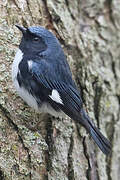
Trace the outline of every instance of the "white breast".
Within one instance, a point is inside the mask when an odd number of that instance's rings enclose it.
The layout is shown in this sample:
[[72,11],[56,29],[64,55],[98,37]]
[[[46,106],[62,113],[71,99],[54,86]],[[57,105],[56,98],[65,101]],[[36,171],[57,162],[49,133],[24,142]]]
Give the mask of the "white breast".
[[15,56],[15,58],[12,65],[12,79],[14,83],[14,79],[15,80],[17,76],[19,63],[20,63],[23,57],[23,54],[21,50],[19,48]]
[[19,64],[21,61],[23,57],[23,54],[21,50],[19,49],[16,54],[15,57],[15,58],[12,65],[12,78],[14,86],[16,89],[20,97],[30,106],[37,110],[38,110],[38,106],[36,101],[34,97],[24,88],[19,86],[18,80],[17,79],[17,75],[19,71],[19,67],[18,69]]

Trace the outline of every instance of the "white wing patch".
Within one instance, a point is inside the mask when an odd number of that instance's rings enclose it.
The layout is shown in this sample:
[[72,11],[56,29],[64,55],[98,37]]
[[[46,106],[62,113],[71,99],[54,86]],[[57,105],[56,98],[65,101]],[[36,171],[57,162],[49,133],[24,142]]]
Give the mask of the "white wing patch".
[[33,62],[32,60],[29,60],[28,63],[29,70],[31,70]]
[[63,104],[62,100],[57,90],[55,89],[53,89],[52,92],[52,94],[48,96],[52,99],[52,100],[58,103]]

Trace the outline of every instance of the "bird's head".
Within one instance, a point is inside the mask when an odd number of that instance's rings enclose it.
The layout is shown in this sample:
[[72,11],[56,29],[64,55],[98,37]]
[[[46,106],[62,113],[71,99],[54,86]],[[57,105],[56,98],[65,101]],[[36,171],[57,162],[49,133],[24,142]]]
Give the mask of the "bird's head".
[[19,47],[24,54],[31,55],[44,54],[48,56],[52,55],[49,53],[53,53],[51,54],[57,53],[58,50],[62,48],[61,47],[57,39],[51,32],[44,28],[40,26],[36,27],[32,27],[26,28],[16,25],[17,28],[22,32],[23,36]]

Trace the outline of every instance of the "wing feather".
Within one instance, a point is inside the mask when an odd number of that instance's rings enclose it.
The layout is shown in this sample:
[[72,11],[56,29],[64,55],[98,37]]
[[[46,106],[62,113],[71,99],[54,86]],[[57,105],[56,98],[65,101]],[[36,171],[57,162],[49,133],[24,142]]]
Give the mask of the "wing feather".
[[[69,116],[74,119],[75,119],[75,116],[78,116],[78,112],[79,114],[83,104],[79,93],[79,92],[76,87],[75,84],[71,78],[71,82],[66,82],[64,81],[64,77],[60,79],[60,75],[58,79],[57,75],[56,77],[54,72],[51,71],[49,66],[46,64],[45,63],[40,66],[37,62],[37,65],[33,65],[35,64],[33,63],[31,74],[36,84],[42,92],[39,93],[42,94],[45,100],[45,101],[49,102],[51,106],[55,108],[55,106],[62,110],[64,112]],[[57,91],[58,92],[63,103],[62,104],[54,101],[50,98],[51,92],[52,94],[53,89]],[[38,94],[37,98],[41,98]]]

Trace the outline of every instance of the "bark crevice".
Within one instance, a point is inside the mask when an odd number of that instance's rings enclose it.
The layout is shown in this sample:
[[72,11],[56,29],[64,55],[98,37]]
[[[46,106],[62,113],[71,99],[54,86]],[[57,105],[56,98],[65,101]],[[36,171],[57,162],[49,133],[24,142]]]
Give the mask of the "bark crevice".
[[68,163],[68,179],[70,180],[74,180],[74,168],[72,155],[74,143],[72,135],[70,139],[70,144],[68,152],[68,159],[67,157]]
[[18,126],[15,124],[11,118],[11,116],[8,110],[5,108],[0,104],[0,110],[3,115],[7,120],[9,125],[15,130],[18,135],[19,140],[21,143],[24,149],[27,153],[29,168],[30,169],[29,176],[30,180],[31,180],[31,157],[29,152],[29,148],[26,147],[23,140],[21,135],[20,134]]

